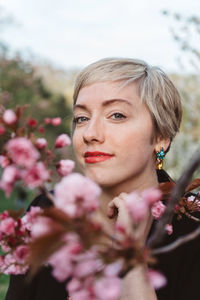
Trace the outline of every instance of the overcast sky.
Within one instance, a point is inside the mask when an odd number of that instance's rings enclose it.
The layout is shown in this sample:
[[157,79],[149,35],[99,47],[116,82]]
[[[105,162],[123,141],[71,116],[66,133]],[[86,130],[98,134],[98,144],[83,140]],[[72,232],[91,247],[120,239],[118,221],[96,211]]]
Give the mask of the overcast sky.
[[171,19],[162,15],[161,10],[167,10],[174,12],[179,12],[186,16],[200,12],[200,0],[170,0],[166,1],[158,0],[49,0],[0,0],[0,4],[6,13],[14,17],[17,26],[10,26],[1,33],[1,37],[14,49],[22,50],[25,56],[30,52],[42,60],[46,60],[58,67],[64,68],[75,67],[81,67],[101,58],[111,56],[133,57],[145,60],[151,64],[157,65],[168,71],[178,70],[177,58],[181,53],[178,46],[173,40],[170,27],[177,25]]

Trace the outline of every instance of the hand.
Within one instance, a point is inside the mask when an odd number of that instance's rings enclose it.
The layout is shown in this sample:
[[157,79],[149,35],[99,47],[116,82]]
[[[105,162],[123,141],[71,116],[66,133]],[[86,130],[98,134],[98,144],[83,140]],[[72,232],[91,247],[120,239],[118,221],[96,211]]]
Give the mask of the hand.
[[[112,219],[115,218],[116,220],[116,225],[124,228],[127,235],[128,235],[141,242],[141,245],[144,245],[149,231],[152,223],[152,219],[150,211],[149,212],[146,219],[139,223],[134,223],[131,218],[125,203],[125,198],[129,195],[126,193],[121,193],[119,196],[114,198],[108,205],[108,207],[107,216]],[[119,234],[118,233],[117,238],[121,239],[123,237]]]

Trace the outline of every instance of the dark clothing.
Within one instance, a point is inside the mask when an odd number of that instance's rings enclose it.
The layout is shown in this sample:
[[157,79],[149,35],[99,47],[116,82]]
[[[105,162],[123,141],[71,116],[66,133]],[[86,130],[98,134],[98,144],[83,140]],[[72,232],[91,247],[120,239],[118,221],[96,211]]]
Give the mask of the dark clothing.
[[[194,240],[179,247],[174,251],[157,256],[158,261],[156,267],[159,270],[167,277],[168,282],[167,286],[157,291],[157,296],[159,300],[181,300],[198,299],[200,298],[199,294],[200,268],[200,239],[199,237]],[[26,275],[12,275],[10,281],[10,285],[7,293],[6,300],[67,300],[68,296],[65,290],[66,283],[58,283],[51,275],[51,271],[49,267],[44,267],[35,277],[29,285],[25,284],[24,278],[26,278]],[[165,240],[161,245],[166,245],[181,236],[190,232],[196,228],[199,224],[185,217],[183,219],[178,221],[174,217],[173,225],[174,231],[171,236],[166,236]],[[52,205],[50,201],[42,195],[34,200],[31,205],[46,207]],[[165,171],[158,171],[158,176],[159,182],[165,182],[171,180]],[[156,222],[154,222],[152,228],[154,227]]]

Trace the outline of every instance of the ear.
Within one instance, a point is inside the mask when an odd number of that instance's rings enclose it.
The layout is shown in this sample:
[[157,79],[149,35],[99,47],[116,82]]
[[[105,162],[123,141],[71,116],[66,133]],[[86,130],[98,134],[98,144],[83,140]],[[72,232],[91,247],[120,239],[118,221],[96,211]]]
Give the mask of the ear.
[[154,148],[155,152],[159,152],[163,146],[164,152],[166,152],[166,150],[167,150],[169,146],[171,141],[170,142],[170,138],[165,139],[160,137],[158,138],[157,139],[157,140],[154,146]]

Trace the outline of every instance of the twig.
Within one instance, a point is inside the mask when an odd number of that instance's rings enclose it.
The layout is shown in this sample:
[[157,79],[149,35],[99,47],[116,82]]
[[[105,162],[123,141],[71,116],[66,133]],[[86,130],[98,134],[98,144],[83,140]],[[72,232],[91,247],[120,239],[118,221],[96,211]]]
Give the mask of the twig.
[[154,231],[148,242],[148,245],[153,248],[154,248],[163,241],[164,237],[166,233],[164,229],[166,224],[171,223],[174,213],[174,207],[175,205],[184,194],[186,188],[191,180],[193,173],[199,168],[200,164],[200,152],[197,152],[197,153],[192,161],[186,170],[182,175],[175,186],[176,187],[172,190],[171,199],[168,204],[164,214],[163,216],[157,223]]
[[183,213],[189,218],[195,221],[196,222],[200,222],[200,219],[196,217],[191,215],[190,213],[186,212]]
[[186,243],[194,239],[199,235],[200,235],[200,226],[198,226],[194,231],[186,235],[184,235],[176,240],[170,244],[166,246],[161,247],[156,249],[153,249],[151,253],[154,255],[160,254],[164,253],[169,252],[175,249],[181,245]]

